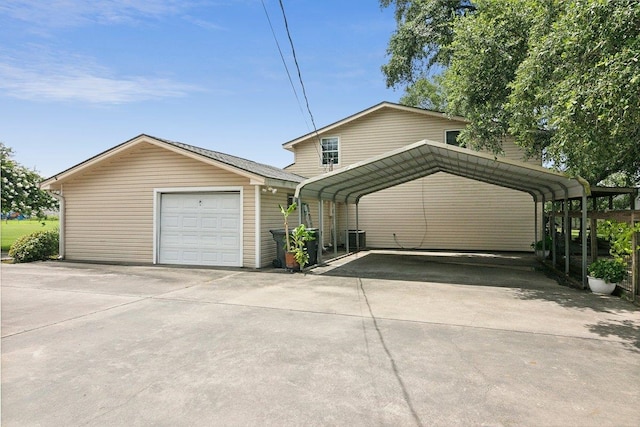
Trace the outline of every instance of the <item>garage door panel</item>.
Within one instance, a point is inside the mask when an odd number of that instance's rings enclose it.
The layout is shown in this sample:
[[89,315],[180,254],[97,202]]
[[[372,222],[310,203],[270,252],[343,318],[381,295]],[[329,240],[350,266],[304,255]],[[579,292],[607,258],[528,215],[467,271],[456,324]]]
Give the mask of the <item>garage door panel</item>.
[[221,230],[227,230],[232,231],[238,229],[239,229],[239,222],[238,218],[228,217],[223,217],[219,219],[219,226]]
[[189,216],[184,216],[186,217],[182,217],[182,223],[181,225],[183,229],[198,229],[198,224],[199,222],[197,217]]
[[219,219],[215,218],[203,218],[202,221],[201,225],[201,229],[205,230],[206,231],[210,230],[214,231],[219,229],[218,222],[219,224]]
[[195,265],[242,266],[241,246],[240,197],[239,193],[204,193],[194,194],[173,193],[161,195],[159,253],[159,263],[165,263]]

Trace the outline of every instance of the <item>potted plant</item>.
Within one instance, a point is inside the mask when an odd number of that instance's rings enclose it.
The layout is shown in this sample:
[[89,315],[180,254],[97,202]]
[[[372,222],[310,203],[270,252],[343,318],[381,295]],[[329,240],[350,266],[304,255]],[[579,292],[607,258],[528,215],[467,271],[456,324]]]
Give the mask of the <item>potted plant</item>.
[[627,275],[627,267],[623,260],[618,258],[608,259],[601,258],[590,264],[588,270],[589,274],[588,279],[589,286],[593,293],[598,294],[611,294],[615,289],[616,285],[624,280]]
[[288,219],[289,215],[295,211],[297,207],[297,203],[293,203],[286,208],[279,204],[280,213],[281,212],[284,218],[285,240],[286,251],[285,252],[285,264],[286,268],[291,269],[296,269],[296,264],[295,257],[291,249],[292,248],[290,238],[291,237],[289,232]]
[[291,245],[289,252],[293,254],[294,258],[300,269],[302,269],[309,261],[309,255],[306,246],[306,242],[311,241],[315,239],[314,235],[307,229],[304,224],[301,224],[292,231],[290,238],[291,238]]
[[[545,236],[544,240],[540,240],[536,242],[531,243],[531,247],[535,252],[537,257],[544,258],[548,258],[552,245],[552,240],[551,236]],[[543,250],[543,241],[544,243],[544,253]]]

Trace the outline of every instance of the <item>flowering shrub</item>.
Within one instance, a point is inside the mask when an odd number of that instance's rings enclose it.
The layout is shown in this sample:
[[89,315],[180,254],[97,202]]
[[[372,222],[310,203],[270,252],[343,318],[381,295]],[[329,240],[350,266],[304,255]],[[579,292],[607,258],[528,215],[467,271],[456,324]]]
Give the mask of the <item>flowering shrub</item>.
[[9,256],[13,258],[15,263],[29,262],[41,260],[46,260],[59,253],[59,232],[56,230],[50,230],[48,231],[40,231],[18,238],[12,245],[9,251]]
[[34,215],[40,217],[44,216],[44,211],[54,210],[58,209],[58,201],[48,193],[40,189],[39,185],[43,178],[34,170],[29,170],[12,159],[13,152],[11,148],[6,146],[0,141],[0,184],[2,189],[1,194],[0,207],[3,214],[7,214],[10,212],[17,212],[27,216]]

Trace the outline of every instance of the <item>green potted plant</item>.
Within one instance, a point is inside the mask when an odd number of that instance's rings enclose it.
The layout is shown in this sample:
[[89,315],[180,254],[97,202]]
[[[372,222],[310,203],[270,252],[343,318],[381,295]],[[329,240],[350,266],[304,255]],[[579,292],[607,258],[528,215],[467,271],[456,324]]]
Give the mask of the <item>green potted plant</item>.
[[296,269],[296,264],[295,257],[291,249],[292,247],[290,237],[288,222],[288,217],[295,211],[297,207],[297,203],[293,203],[286,208],[279,204],[280,211],[284,218],[285,240],[286,251],[285,252],[285,264],[286,268],[291,269]]
[[292,231],[290,238],[291,238],[291,246],[289,250],[293,255],[300,269],[302,269],[309,261],[309,255],[306,246],[306,242],[311,241],[315,239],[314,235],[307,229],[304,224],[301,224]]
[[309,261],[309,255],[306,248],[306,242],[314,240],[315,238],[312,232],[307,229],[303,223],[299,225],[289,232],[288,218],[297,208],[297,203],[293,203],[285,209],[281,204],[279,207],[284,219],[285,237],[285,265],[287,269],[295,270],[302,269]]
[[[537,257],[544,258],[548,258],[552,245],[552,240],[551,236],[545,236],[544,240],[539,240],[530,244],[531,248],[535,251]],[[543,250],[543,242],[544,244],[544,253]]]
[[618,258],[603,258],[597,260],[591,264],[588,269],[589,274],[588,277],[589,286],[593,293],[600,294],[611,294],[615,289],[616,285],[624,280],[627,275],[627,266],[624,261]]

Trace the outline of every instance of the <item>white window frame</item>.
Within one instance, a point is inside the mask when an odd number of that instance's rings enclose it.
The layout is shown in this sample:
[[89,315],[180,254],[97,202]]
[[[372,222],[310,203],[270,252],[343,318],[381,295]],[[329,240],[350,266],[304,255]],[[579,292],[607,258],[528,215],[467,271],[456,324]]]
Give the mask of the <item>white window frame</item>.
[[450,132],[460,132],[464,129],[448,129],[444,131],[444,143],[448,145],[457,146],[459,146],[459,143],[458,145],[448,144],[447,141],[447,133]]
[[326,151],[330,153],[336,152],[338,157],[338,161],[336,163],[332,163],[331,166],[335,166],[340,164],[341,154],[340,145],[341,147],[340,140],[340,136],[327,136],[320,139],[320,163],[322,167],[326,167],[330,166],[329,163],[324,163],[324,155],[323,142],[324,140],[335,139],[337,142],[337,150]]

